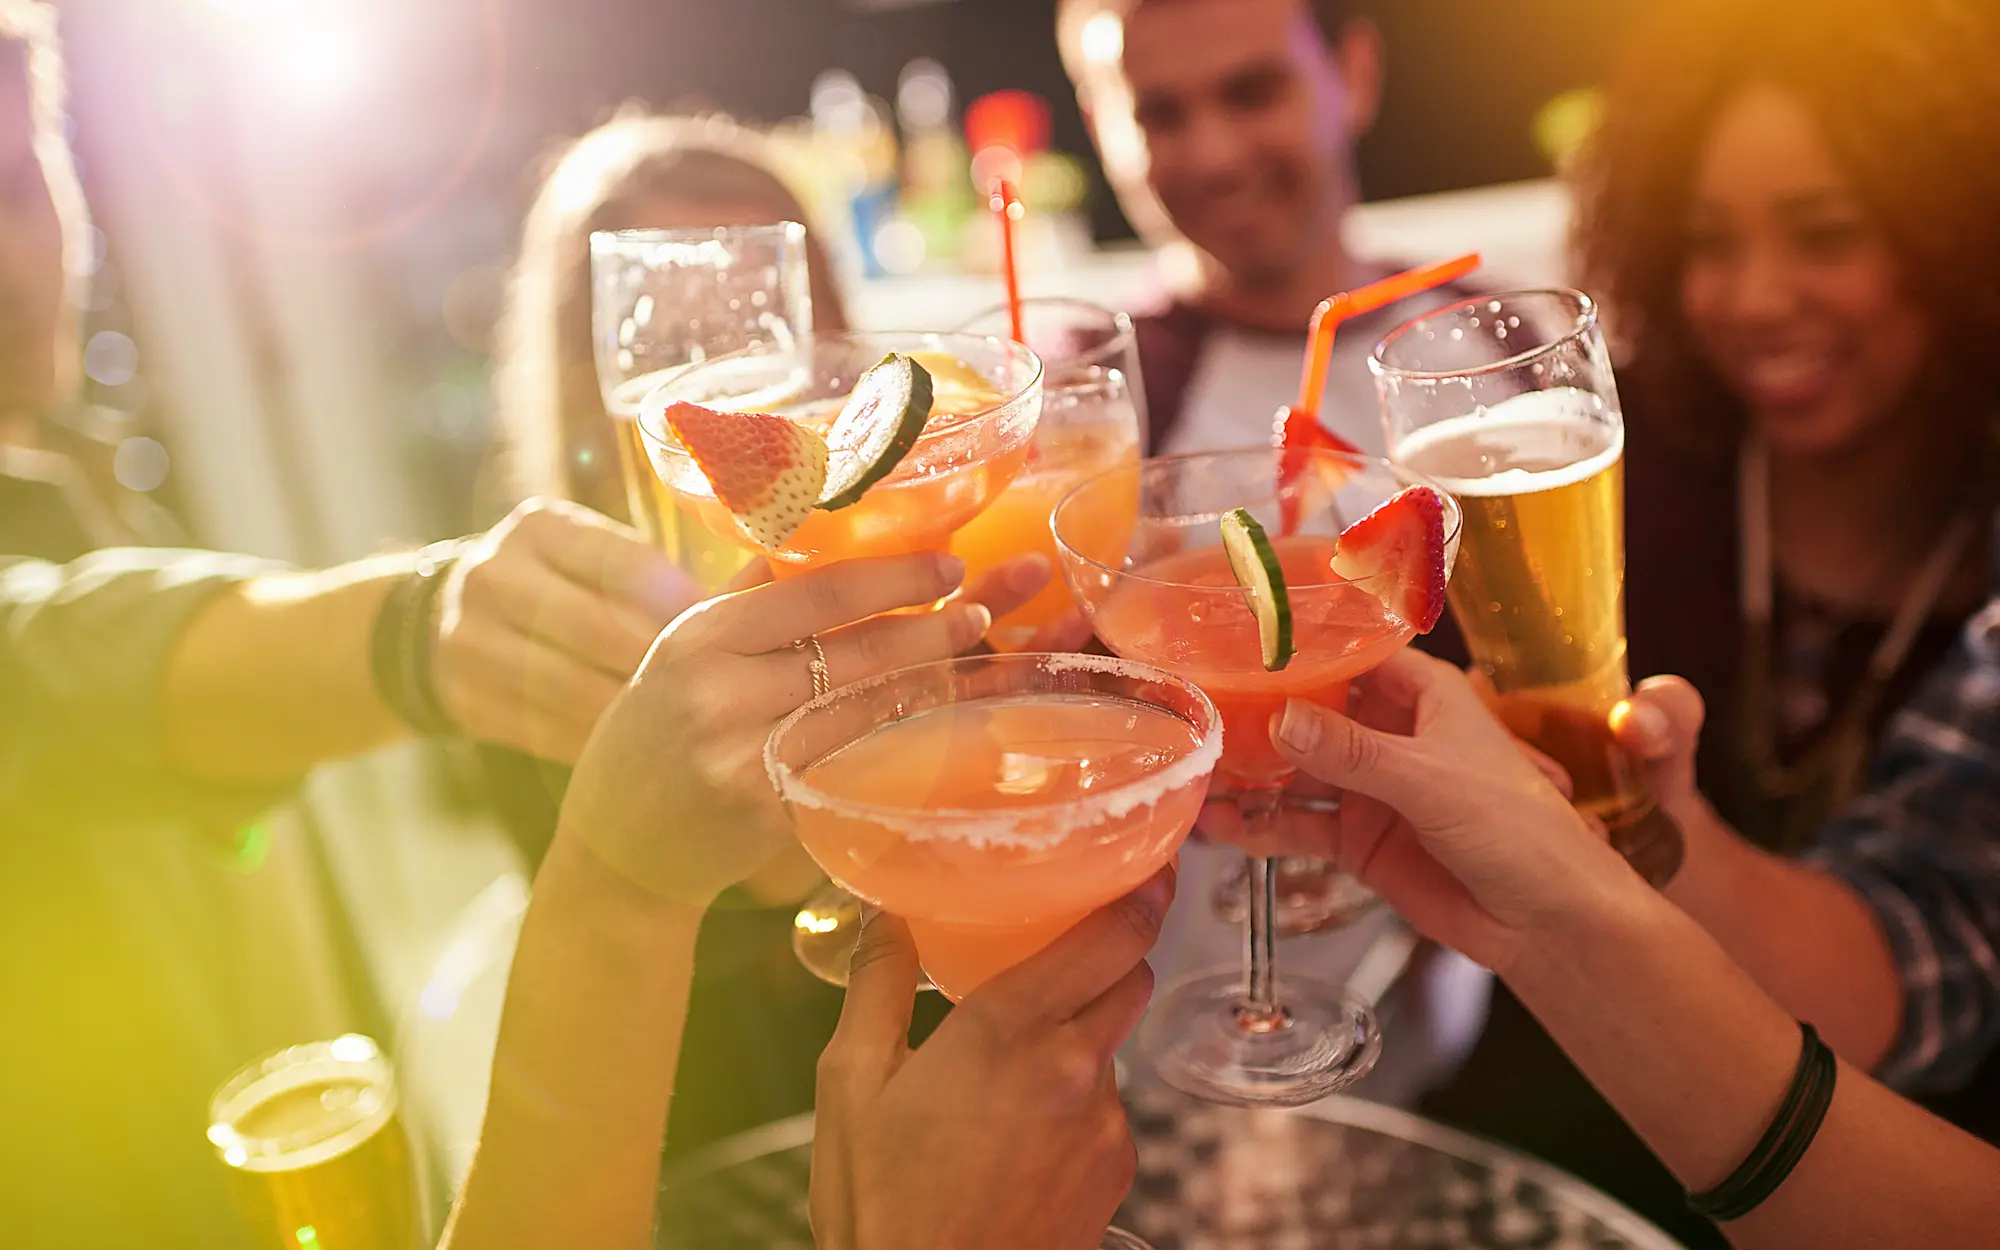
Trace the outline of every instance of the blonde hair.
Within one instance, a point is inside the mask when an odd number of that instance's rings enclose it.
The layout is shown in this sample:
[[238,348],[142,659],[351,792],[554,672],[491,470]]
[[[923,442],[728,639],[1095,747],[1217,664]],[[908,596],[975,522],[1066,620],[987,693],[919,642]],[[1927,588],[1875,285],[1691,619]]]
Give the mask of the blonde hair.
[[[624,218],[649,196],[723,206],[768,204],[771,220],[806,220],[804,205],[779,172],[783,163],[769,137],[720,117],[669,117],[628,109],[559,152],[542,184],[525,221],[520,255],[510,276],[498,330],[495,381],[497,416],[513,494],[558,494],[624,520],[627,511],[609,424],[603,409],[593,360],[589,236],[595,230],[635,224]],[[824,330],[842,328],[846,320],[827,257],[809,231],[808,247],[816,325]]]

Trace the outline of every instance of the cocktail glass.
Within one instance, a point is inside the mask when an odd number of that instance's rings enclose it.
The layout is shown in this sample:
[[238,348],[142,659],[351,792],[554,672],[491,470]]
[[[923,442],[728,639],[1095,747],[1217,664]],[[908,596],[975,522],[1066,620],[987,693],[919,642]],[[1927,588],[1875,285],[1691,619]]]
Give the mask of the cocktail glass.
[[1031,654],[968,657],[916,666],[842,687],[805,705],[778,726],[767,743],[766,764],[806,850],[833,879],[856,896],[906,920],[932,983],[955,1000],[1043,948],[1086,915],[1144,883],[1173,856],[1198,814],[1223,743],[1220,716],[1200,688],[1170,673],[1114,657]]
[[713,533],[749,549],[753,544],[664,422],[665,406],[684,401],[716,409],[770,413],[826,430],[859,377],[891,351],[912,355],[934,375],[935,398],[928,424],[910,453],[858,502],[837,511],[816,510],[781,548],[759,549],[778,577],[842,559],[944,549],[955,531],[986,508],[1011,482],[1026,460],[1042,404],[1041,362],[1029,349],[1001,339],[943,333],[893,332],[806,335],[793,342],[750,349],[682,369],[657,386],[643,403],[637,426],[655,471],[671,495]]
[[[668,376],[684,367],[758,345],[786,349],[813,329],[805,229],[796,222],[764,226],[594,232],[591,237],[592,316],[596,371],[605,410],[616,425],[619,465],[633,525],[709,589],[721,585],[745,561],[741,549],[687,523],[651,468],[635,422],[642,399]],[[596,454],[588,447],[562,449],[566,457]]]
[[[1119,656],[1168,669],[1196,683],[1217,703],[1227,730],[1217,777],[1232,787],[1251,834],[1275,821],[1293,767],[1271,744],[1270,723],[1292,697],[1344,709],[1349,683],[1409,643],[1416,630],[1384,607],[1388,577],[1346,581],[1330,570],[1338,537],[1346,527],[1406,488],[1432,482],[1387,462],[1341,453],[1257,449],[1161,457],[1108,473],[1079,487],[1055,510],[1054,527],[1065,573],[1099,636]],[[1157,997],[1140,1036],[1141,1047],[1167,1082],[1201,1097],[1245,1105],[1302,1105],[1365,1076],[1379,1054],[1379,1028],[1367,1004],[1318,978],[1288,974],[1281,986],[1274,968],[1274,875],[1270,861],[1252,857],[1245,967],[1190,975]],[[1257,624],[1220,543],[1219,517],[1236,508],[1247,508],[1269,531],[1286,574],[1297,651],[1286,667],[1272,673],[1263,667]],[[1076,519],[1132,492],[1139,498],[1137,525],[1126,545],[1105,544]],[[1459,513],[1446,497],[1447,567],[1456,547]],[[1280,455],[1297,458],[1305,470],[1281,486]],[[1300,524],[1288,534],[1280,526],[1282,504],[1295,505]]]
[[[1140,431],[1148,427],[1136,332],[1130,315],[1085,300],[1062,297],[1038,297],[1021,300],[1022,325],[1025,343],[1043,359],[1046,371],[1045,390],[1070,385],[1072,371],[1080,374],[1093,369],[1116,369],[1126,380]],[[957,328],[961,332],[1008,338],[1013,331],[1009,307],[1003,303],[981,312]]]
[[[1054,570],[1058,562],[1050,520],[1055,506],[1082,481],[1119,466],[1137,464],[1141,430],[1128,378],[1119,370],[1098,365],[1049,367],[1041,415],[1025,468],[988,509],[957,532],[950,549],[965,560],[969,579],[1005,561],[1031,552],[1043,554]],[[1077,610],[1065,580],[1058,574],[1033,599],[994,621],[986,640],[997,652],[1021,651],[1041,645],[1049,629]],[[1088,523],[1100,527],[1105,545],[1122,543],[1136,520],[1137,493],[1121,499],[1106,499],[1102,510],[1091,515]]]

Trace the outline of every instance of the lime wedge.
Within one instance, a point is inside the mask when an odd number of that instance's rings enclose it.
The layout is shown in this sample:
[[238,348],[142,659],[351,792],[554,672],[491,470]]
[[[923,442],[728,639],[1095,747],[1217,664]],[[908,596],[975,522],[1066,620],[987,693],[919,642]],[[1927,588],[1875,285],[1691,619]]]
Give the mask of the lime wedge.
[[826,482],[817,507],[835,511],[857,502],[867,489],[888,475],[917,443],[930,413],[933,387],[930,374],[908,356],[893,352],[859,378],[826,437],[830,452]]
[[1292,612],[1281,564],[1264,528],[1247,510],[1239,508],[1224,515],[1220,522],[1222,542],[1233,573],[1244,594],[1258,625],[1264,669],[1275,672],[1285,668],[1295,653]]

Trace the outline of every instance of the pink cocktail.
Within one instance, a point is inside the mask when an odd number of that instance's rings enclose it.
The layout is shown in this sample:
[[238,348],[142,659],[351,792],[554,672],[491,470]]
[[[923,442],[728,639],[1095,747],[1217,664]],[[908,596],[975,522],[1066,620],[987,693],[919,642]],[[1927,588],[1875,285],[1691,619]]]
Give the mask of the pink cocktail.
[[[1403,601],[1401,572],[1351,579],[1334,570],[1343,532],[1411,487],[1433,487],[1423,476],[1375,459],[1328,451],[1258,449],[1157,458],[1103,475],[1080,487],[1057,508],[1053,523],[1065,574],[1101,640],[1118,655],[1167,669],[1199,685],[1220,709],[1227,730],[1219,772],[1235,787],[1247,826],[1274,820],[1293,769],[1270,743],[1271,720],[1291,697],[1344,709],[1349,683],[1409,643],[1418,626],[1391,608]],[[1274,969],[1273,875],[1269,861],[1252,857],[1245,969],[1197,975],[1174,986],[1156,1002],[1140,1039],[1163,1076],[1176,1086],[1217,1101],[1296,1106],[1324,1096],[1366,1075],[1379,1052],[1379,1031],[1370,1009],[1335,986],[1297,975],[1279,985]],[[1267,529],[1285,582],[1295,653],[1275,671],[1266,665],[1257,618],[1221,544],[1221,517],[1245,509]],[[1138,521],[1128,541],[1108,544],[1080,519],[1111,499],[1137,495]],[[1443,528],[1432,571],[1439,598],[1460,527],[1457,506],[1439,491]]]
[[836,883],[908,921],[931,980],[954,1000],[1046,946],[1091,911],[1136,888],[1166,864],[1195,821],[1221,749],[1220,715],[1197,687],[1167,672],[1109,657],[1028,654],[976,657],[912,667],[837,690],[808,704],[777,727],[767,748],[767,765],[806,849]]

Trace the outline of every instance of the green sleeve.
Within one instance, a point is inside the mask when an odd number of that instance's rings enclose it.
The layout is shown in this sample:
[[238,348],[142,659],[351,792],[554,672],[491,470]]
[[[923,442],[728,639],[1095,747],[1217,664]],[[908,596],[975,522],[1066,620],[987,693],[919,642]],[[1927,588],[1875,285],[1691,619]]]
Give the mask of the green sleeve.
[[103,550],[66,565],[0,556],[0,809],[16,812],[40,809],[51,814],[242,815],[267,805],[284,792],[278,787],[216,788],[180,777],[164,762],[160,687],[176,641],[192,616],[216,593],[284,566],[249,557],[192,551],[147,548]]

